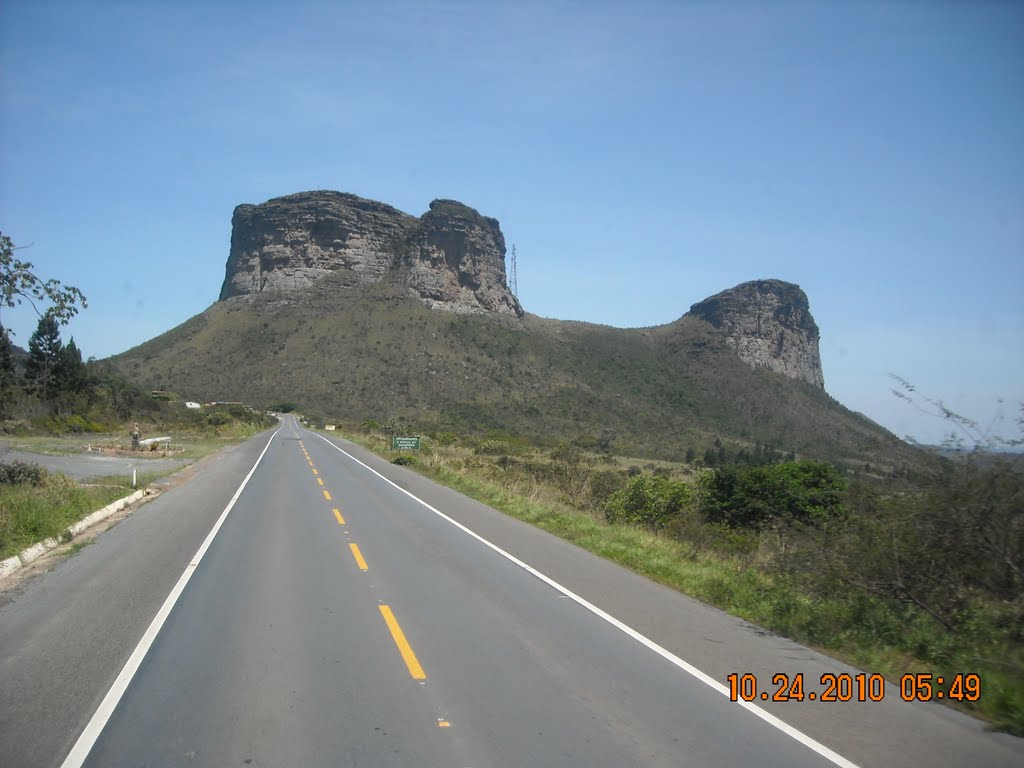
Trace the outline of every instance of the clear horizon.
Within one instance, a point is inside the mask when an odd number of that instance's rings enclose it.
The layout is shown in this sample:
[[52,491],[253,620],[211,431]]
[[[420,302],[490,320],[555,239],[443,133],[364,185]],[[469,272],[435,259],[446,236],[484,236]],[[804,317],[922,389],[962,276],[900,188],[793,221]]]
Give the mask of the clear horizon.
[[[672,322],[698,301],[747,280],[776,277],[802,286],[818,326],[826,389],[833,397],[902,436],[937,444],[950,427],[893,397],[893,373],[983,426],[1002,413],[996,433],[1012,436],[1024,390],[1024,62],[1024,6],[999,2],[870,5],[788,2],[779,4],[423,2],[368,7],[343,3],[68,3],[11,1],[0,7],[0,226],[42,274],[81,288],[91,303],[64,331],[89,356],[108,357],[171,329],[215,302],[223,280],[233,207],[310,189],[333,189],[375,199],[419,216],[433,198],[455,198],[500,221],[508,246],[517,245],[520,302],[533,314],[633,328]],[[29,308],[0,313],[23,347],[37,322]]]

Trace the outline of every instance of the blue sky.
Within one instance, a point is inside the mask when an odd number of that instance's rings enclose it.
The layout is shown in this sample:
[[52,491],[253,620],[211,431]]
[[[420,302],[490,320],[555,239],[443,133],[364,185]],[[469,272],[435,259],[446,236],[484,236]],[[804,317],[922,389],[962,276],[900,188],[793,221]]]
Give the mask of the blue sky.
[[[1020,3],[572,2],[63,2],[5,0],[0,6],[0,227],[41,271],[83,289],[90,305],[67,329],[88,357],[116,354],[179,324],[216,300],[223,279],[233,206],[309,189],[335,189],[381,200],[418,216],[437,197],[455,198],[499,219],[508,243],[517,245],[520,300],[533,314],[629,327],[672,322],[694,302],[746,280],[773,276],[800,284],[819,326],[826,387],[835,398],[901,434],[936,442],[947,428],[892,397],[889,373],[897,373],[966,415],[987,422],[1001,411],[1011,422],[1024,395],[1024,10]],[[36,323],[30,312],[4,310],[0,317],[24,346]]]

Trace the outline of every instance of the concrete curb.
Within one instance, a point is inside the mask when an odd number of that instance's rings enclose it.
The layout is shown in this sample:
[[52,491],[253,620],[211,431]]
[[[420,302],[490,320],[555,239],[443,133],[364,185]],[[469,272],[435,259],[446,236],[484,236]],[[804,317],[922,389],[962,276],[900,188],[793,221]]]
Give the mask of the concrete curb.
[[0,561],[0,578],[4,578],[36,560],[47,552],[78,535],[94,525],[106,519],[146,496],[148,492],[144,489],[140,489],[127,496],[117,500],[73,524],[59,537],[49,538],[24,550],[20,554]]

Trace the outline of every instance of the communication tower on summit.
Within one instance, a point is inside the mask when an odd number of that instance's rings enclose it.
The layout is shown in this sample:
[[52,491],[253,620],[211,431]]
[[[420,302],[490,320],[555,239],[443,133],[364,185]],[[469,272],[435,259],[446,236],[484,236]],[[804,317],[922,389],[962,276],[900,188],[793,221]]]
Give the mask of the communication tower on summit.
[[511,251],[510,262],[510,289],[514,296],[518,299],[517,282],[517,257],[516,246],[513,244]]

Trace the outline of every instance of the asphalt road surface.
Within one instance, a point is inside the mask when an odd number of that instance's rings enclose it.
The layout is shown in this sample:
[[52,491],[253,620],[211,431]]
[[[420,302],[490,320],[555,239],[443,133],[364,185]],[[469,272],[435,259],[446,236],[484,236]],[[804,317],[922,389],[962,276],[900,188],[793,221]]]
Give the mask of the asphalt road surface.
[[6,448],[5,444],[0,441],[0,455],[3,461],[9,462],[18,461],[39,465],[50,471],[63,473],[78,480],[85,480],[106,477],[130,477],[133,466],[140,475],[147,472],[160,472],[178,469],[190,463],[192,459],[162,458],[147,458],[104,455],[96,453],[71,455],[55,455],[34,453]]
[[[842,664],[672,592],[348,444],[302,431],[290,416],[279,431],[262,435],[198,470],[191,481],[164,494],[78,552],[0,598],[0,764],[7,766],[511,766],[1024,766],[1022,740],[986,732],[977,721],[937,705],[908,704],[888,685],[877,702],[762,702],[774,674],[804,675],[806,691],[822,692],[821,674],[858,674]],[[730,702],[723,687],[730,672],[753,674],[760,689],[753,706]]]

